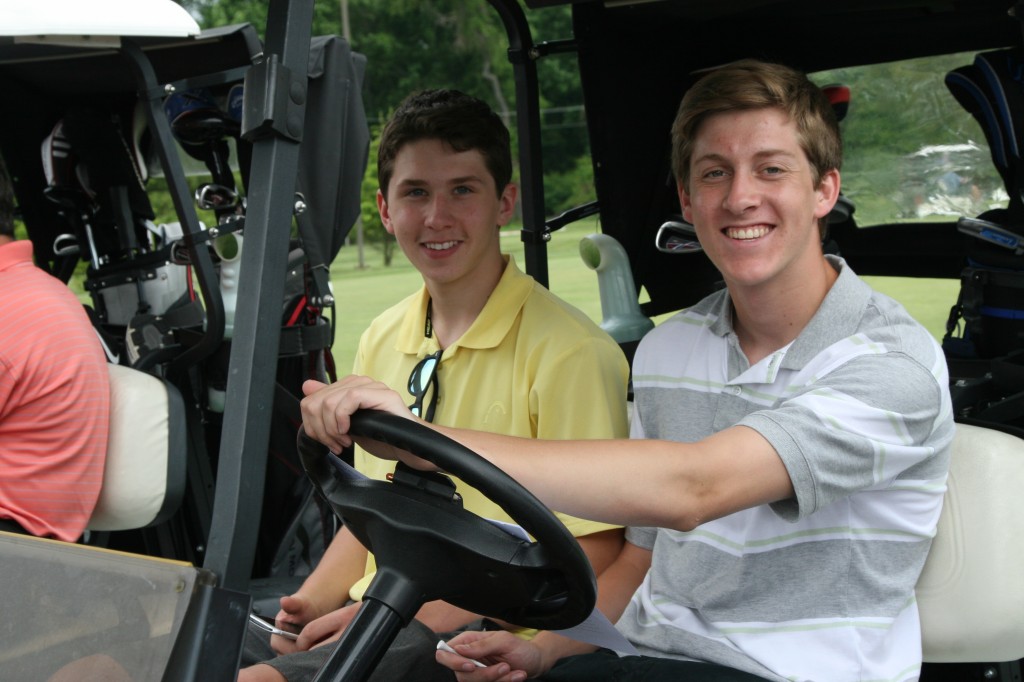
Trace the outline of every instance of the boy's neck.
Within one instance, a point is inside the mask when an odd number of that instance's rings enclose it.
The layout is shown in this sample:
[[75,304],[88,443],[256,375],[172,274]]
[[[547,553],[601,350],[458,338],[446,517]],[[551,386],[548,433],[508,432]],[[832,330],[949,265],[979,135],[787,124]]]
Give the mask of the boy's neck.
[[480,286],[469,286],[439,287],[426,283],[430,297],[430,322],[433,334],[441,348],[446,348],[463,336],[476,320],[499,282],[504,271],[504,259],[501,268],[495,274],[492,281],[484,282],[475,282]]
[[745,355],[751,366],[795,340],[817,312],[838,276],[836,269],[822,256],[820,268],[798,278],[791,278],[791,286],[782,285],[777,287],[730,292],[733,306],[733,326]]

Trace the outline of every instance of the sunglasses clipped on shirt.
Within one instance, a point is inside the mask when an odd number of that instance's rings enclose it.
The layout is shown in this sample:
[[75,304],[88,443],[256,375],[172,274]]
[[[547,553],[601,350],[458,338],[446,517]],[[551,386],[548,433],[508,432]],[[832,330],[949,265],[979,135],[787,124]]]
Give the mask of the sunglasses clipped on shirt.
[[[409,407],[413,414],[424,419],[429,422],[433,421],[437,403],[439,390],[439,381],[437,373],[443,350],[438,351],[423,358],[415,366],[410,375],[408,385],[408,392],[414,397],[414,401]],[[429,391],[430,395],[424,412],[424,401]]]

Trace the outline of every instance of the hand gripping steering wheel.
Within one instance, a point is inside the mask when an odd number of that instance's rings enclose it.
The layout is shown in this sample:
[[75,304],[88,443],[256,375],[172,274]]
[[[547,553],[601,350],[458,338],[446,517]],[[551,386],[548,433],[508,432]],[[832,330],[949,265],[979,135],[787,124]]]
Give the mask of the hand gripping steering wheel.
[[439,599],[484,616],[531,628],[562,629],[581,623],[593,610],[596,599],[596,581],[587,557],[562,523],[535,497],[504,472],[465,447],[419,423],[382,412],[360,411],[352,415],[351,434],[370,438],[407,450],[476,488],[505,511],[537,541],[527,542],[462,508],[461,501],[447,475],[415,471],[399,463],[392,481],[356,480],[338,475],[324,446],[299,431],[299,456],[312,482],[349,530],[374,554],[379,569],[364,596],[361,609],[315,680],[365,681],[398,632],[426,602]]

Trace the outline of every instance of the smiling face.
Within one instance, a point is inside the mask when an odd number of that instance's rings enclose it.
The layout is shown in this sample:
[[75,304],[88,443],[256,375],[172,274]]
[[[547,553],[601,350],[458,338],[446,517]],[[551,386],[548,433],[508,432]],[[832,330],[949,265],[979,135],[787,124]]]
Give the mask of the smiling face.
[[697,133],[690,162],[689,192],[680,184],[678,189],[684,217],[695,225],[699,241],[733,293],[739,293],[744,287],[799,286],[802,279],[821,267],[822,259],[818,219],[828,214],[839,195],[839,172],[834,170],[826,172],[815,187],[813,170],[799,142],[796,127],[785,112],[774,107],[714,114],[702,122]]
[[377,198],[380,215],[387,231],[395,236],[402,251],[422,275],[432,296],[437,296],[447,288],[460,286],[493,287],[500,277],[505,265],[500,250],[498,227],[507,223],[512,216],[517,192],[516,186],[510,183],[499,193],[482,154],[476,150],[457,152],[438,139],[423,139],[405,145],[395,157],[393,172],[385,195],[379,191]]

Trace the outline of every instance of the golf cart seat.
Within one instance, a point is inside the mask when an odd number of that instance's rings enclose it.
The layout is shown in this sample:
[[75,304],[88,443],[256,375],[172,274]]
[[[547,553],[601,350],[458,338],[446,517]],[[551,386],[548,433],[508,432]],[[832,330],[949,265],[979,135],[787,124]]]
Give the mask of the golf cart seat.
[[1020,495],[1024,485],[1024,439],[990,428],[958,423],[942,513],[933,545],[916,590],[921,619],[924,661],[935,663],[966,663],[1014,661],[1024,657],[1024,575],[1020,572],[1024,561],[1024,508]]
[[187,445],[184,407],[181,395],[174,386],[152,375],[120,365],[110,364],[111,416],[109,438],[103,484],[97,504],[87,528],[92,531],[113,531],[143,528],[155,525],[168,518],[180,506],[185,487]]

